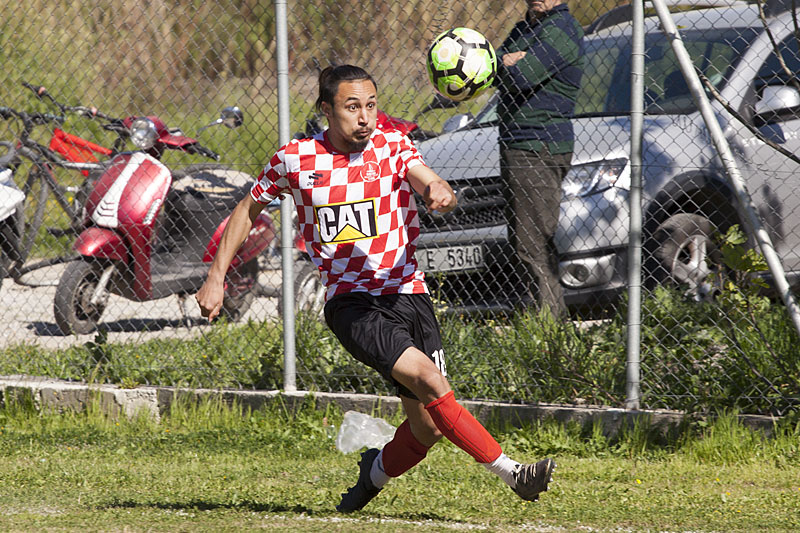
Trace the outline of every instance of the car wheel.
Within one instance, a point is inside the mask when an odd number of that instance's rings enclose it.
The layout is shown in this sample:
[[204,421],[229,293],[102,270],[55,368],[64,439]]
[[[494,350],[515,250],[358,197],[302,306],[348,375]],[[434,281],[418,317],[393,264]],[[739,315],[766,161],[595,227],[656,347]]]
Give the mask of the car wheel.
[[655,276],[657,281],[664,283],[671,283],[684,289],[686,295],[696,301],[705,301],[714,297],[717,292],[713,284],[709,282],[709,275],[719,271],[722,264],[721,253],[713,238],[715,230],[713,224],[702,215],[682,213],[670,217],[658,227],[655,233],[656,247],[654,255],[657,261]]

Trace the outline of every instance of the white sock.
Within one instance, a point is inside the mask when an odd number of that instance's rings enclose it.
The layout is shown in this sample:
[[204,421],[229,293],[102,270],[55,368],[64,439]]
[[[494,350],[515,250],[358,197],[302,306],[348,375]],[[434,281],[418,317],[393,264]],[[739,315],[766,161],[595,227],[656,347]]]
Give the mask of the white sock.
[[370,477],[372,484],[377,488],[381,488],[392,478],[385,473],[382,459],[383,455],[383,450],[381,450],[371,466]]
[[510,459],[506,454],[502,453],[497,459],[490,463],[482,463],[489,471],[497,475],[511,488],[515,488],[515,483],[513,475],[514,470],[520,463]]

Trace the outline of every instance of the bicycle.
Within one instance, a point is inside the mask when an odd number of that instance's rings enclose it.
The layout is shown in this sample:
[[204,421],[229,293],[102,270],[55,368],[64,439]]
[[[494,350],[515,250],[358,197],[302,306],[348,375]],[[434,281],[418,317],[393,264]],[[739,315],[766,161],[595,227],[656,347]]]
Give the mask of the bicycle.
[[[25,204],[19,221],[11,235],[5,235],[1,244],[10,264],[8,272],[15,282],[23,284],[22,276],[36,269],[71,260],[74,255],[51,258],[31,264],[26,264],[43,223],[49,195],[52,191],[58,205],[69,218],[71,232],[82,227],[82,195],[85,199],[86,193],[79,194],[82,188],[73,188],[60,185],[54,173],[54,166],[79,171],[88,176],[95,172],[98,177],[104,168],[103,164],[97,161],[71,161],[82,157],[80,152],[66,150],[67,154],[42,145],[30,138],[31,133],[36,126],[64,123],[65,117],[49,113],[29,113],[6,107],[0,107],[0,119],[17,119],[23,124],[16,143],[2,143],[6,149],[15,151],[16,159],[24,158],[32,163],[21,189],[25,197]],[[79,140],[65,146],[80,146],[79,141],[89,143],[78,137],[69,135],[57,128],[65,134],[51,137],[58,142],[70,139]],[[81,187],[88,192],[92,180],[91,176]],[[66,196],[69,192],[76,192],[71,200]],[[109,156],[114,153],[109,149]]]
[[[68,161],[79,163],[93,163],[99,161],[98,156],[102,156],[109,159],[124,149],[125,141],[125,135],[120,135],[121,125],[94,107],[89,107],[81,105],[71,106],[58,101],[50,94],[44,86],[22,82],[23,87],[30,89],[39,100],[47,100],[60,111],[61,116],[65,116],[69,113],[92,119],[100,118],[108,122],[103,127],[118,134],[111,149],[66,132],[58,127],[54,127],[48,147],[52,150],[60,154]],[[60,187],[52,191],[56,194],[74,193],[72,213],[67,212],[70,224],[69,234],[73,234],[81,229],[81,222],[80,217],[85,194],[91,187],[84,182],[80,187]],[[56,235],[66,233],[54,228],[48,228],[48,232]],[[82,171],[83,176],[93,182],[92,177],[88,171]]]

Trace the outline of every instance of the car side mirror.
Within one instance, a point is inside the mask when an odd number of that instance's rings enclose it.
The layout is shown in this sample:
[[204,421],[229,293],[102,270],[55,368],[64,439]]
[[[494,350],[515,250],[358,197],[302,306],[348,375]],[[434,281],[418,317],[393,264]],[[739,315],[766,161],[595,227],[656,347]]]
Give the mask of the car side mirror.
[[763,88],[761,98],[756,102],[755,109],[756,116],[764,122],[774,120],[782,115],[793,114],[792,111],[800,110],[800,91],[793,87],[787,86],[767,86]]

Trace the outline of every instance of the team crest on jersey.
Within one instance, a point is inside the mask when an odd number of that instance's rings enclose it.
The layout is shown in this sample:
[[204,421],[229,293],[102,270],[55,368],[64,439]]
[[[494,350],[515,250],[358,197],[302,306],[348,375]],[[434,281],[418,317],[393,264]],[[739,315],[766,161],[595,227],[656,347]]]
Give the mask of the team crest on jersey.
[[380,176],[380,167],[377,162],[372,161],[368,161],[361,167],[360,174],[364,181],[369,182],[377,180]]
[[377,221],[375,205],[372,199],[362,201],[315,206],[315,213],[321,244],[339,244],[377,237]]

